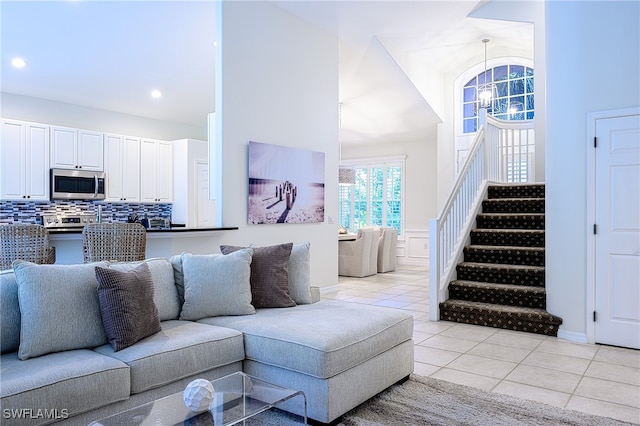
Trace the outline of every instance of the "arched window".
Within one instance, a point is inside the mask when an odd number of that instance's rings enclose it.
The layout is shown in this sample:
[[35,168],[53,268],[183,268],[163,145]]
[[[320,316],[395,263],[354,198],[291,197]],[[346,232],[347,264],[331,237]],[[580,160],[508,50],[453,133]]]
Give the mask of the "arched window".
[[462,106],[463,126],[463,133],[472,133],[478,131],[478,89],[487,83],[493,83],[493,98],[488,113],[497,119],[508,120],[517,120],[534,119],[534,71],[532,67],[510,64],[497,66],[482,72],[468,81],[463,88],[463,102]]

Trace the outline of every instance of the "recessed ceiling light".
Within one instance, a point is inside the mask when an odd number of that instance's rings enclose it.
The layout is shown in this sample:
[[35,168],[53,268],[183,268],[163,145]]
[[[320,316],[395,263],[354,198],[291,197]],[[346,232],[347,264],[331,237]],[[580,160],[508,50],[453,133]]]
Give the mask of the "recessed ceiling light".
[[162,92],[159,90],[152,90],[151,95],[154,98],[158,98],[162,97]]
[[26,66],[26,62],[23,58],[17,57],[15,58],[13,58],[11,62],[12,66],[16,68],[22,68]]

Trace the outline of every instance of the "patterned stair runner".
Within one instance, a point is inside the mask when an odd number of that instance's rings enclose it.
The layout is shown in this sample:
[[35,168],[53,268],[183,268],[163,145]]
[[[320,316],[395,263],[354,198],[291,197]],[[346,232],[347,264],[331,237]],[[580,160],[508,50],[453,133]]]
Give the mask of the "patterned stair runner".
[[544,185],[524,185],[492,186],[488,190],[489,198],[483,202],[482,212],[476,218],[477,228],[470,233],[471,244],[464,249],[464,261],[457,265],[457,279],[449,284],[449,299],[440,304],[440,319],[445,320],[556,336],[563,319],[546,312],[544,231],[545,227],[544,206]]

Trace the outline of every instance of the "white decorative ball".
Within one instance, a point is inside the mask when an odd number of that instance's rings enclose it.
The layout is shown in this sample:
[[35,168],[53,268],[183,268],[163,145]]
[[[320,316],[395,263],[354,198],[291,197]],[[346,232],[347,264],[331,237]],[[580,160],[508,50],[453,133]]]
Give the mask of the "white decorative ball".
[[187,385],[183,393],[183,398],[186,406],[193,412],[198,412],[208,410],[211,403],[214,397],[214,387],[208,380],[202,379],[195,379]]

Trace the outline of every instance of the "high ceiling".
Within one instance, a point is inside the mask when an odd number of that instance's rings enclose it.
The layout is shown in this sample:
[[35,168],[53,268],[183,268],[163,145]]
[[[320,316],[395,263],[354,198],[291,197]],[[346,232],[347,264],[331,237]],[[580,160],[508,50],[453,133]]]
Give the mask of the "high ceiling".
[[[0,87],[3,92],[57,101],[195,126],[205,126],[207,113],[214,111],[215,35],[214,1],[1,1],[1,52]],[[343,143],[371,143],[396,137],[402,138],[428,131],[440,121],[441,95],[434,92],[432,81],[459,73],[483,60],[482,38],[488,36],[495,51],[532,58],[533,30],[530,24],[472,18],[468,16],[480,6],[476,1],[291,1],[273,3],[288,12],[327,31],[337,34],[340,40],[340,99],[342,103],[341,138]],[[24,57],[28,64],[22,69],[14,69],[9,62],[16,56]],[[162,90],[163,97],[155,100],[149,95],[152,89]]]

